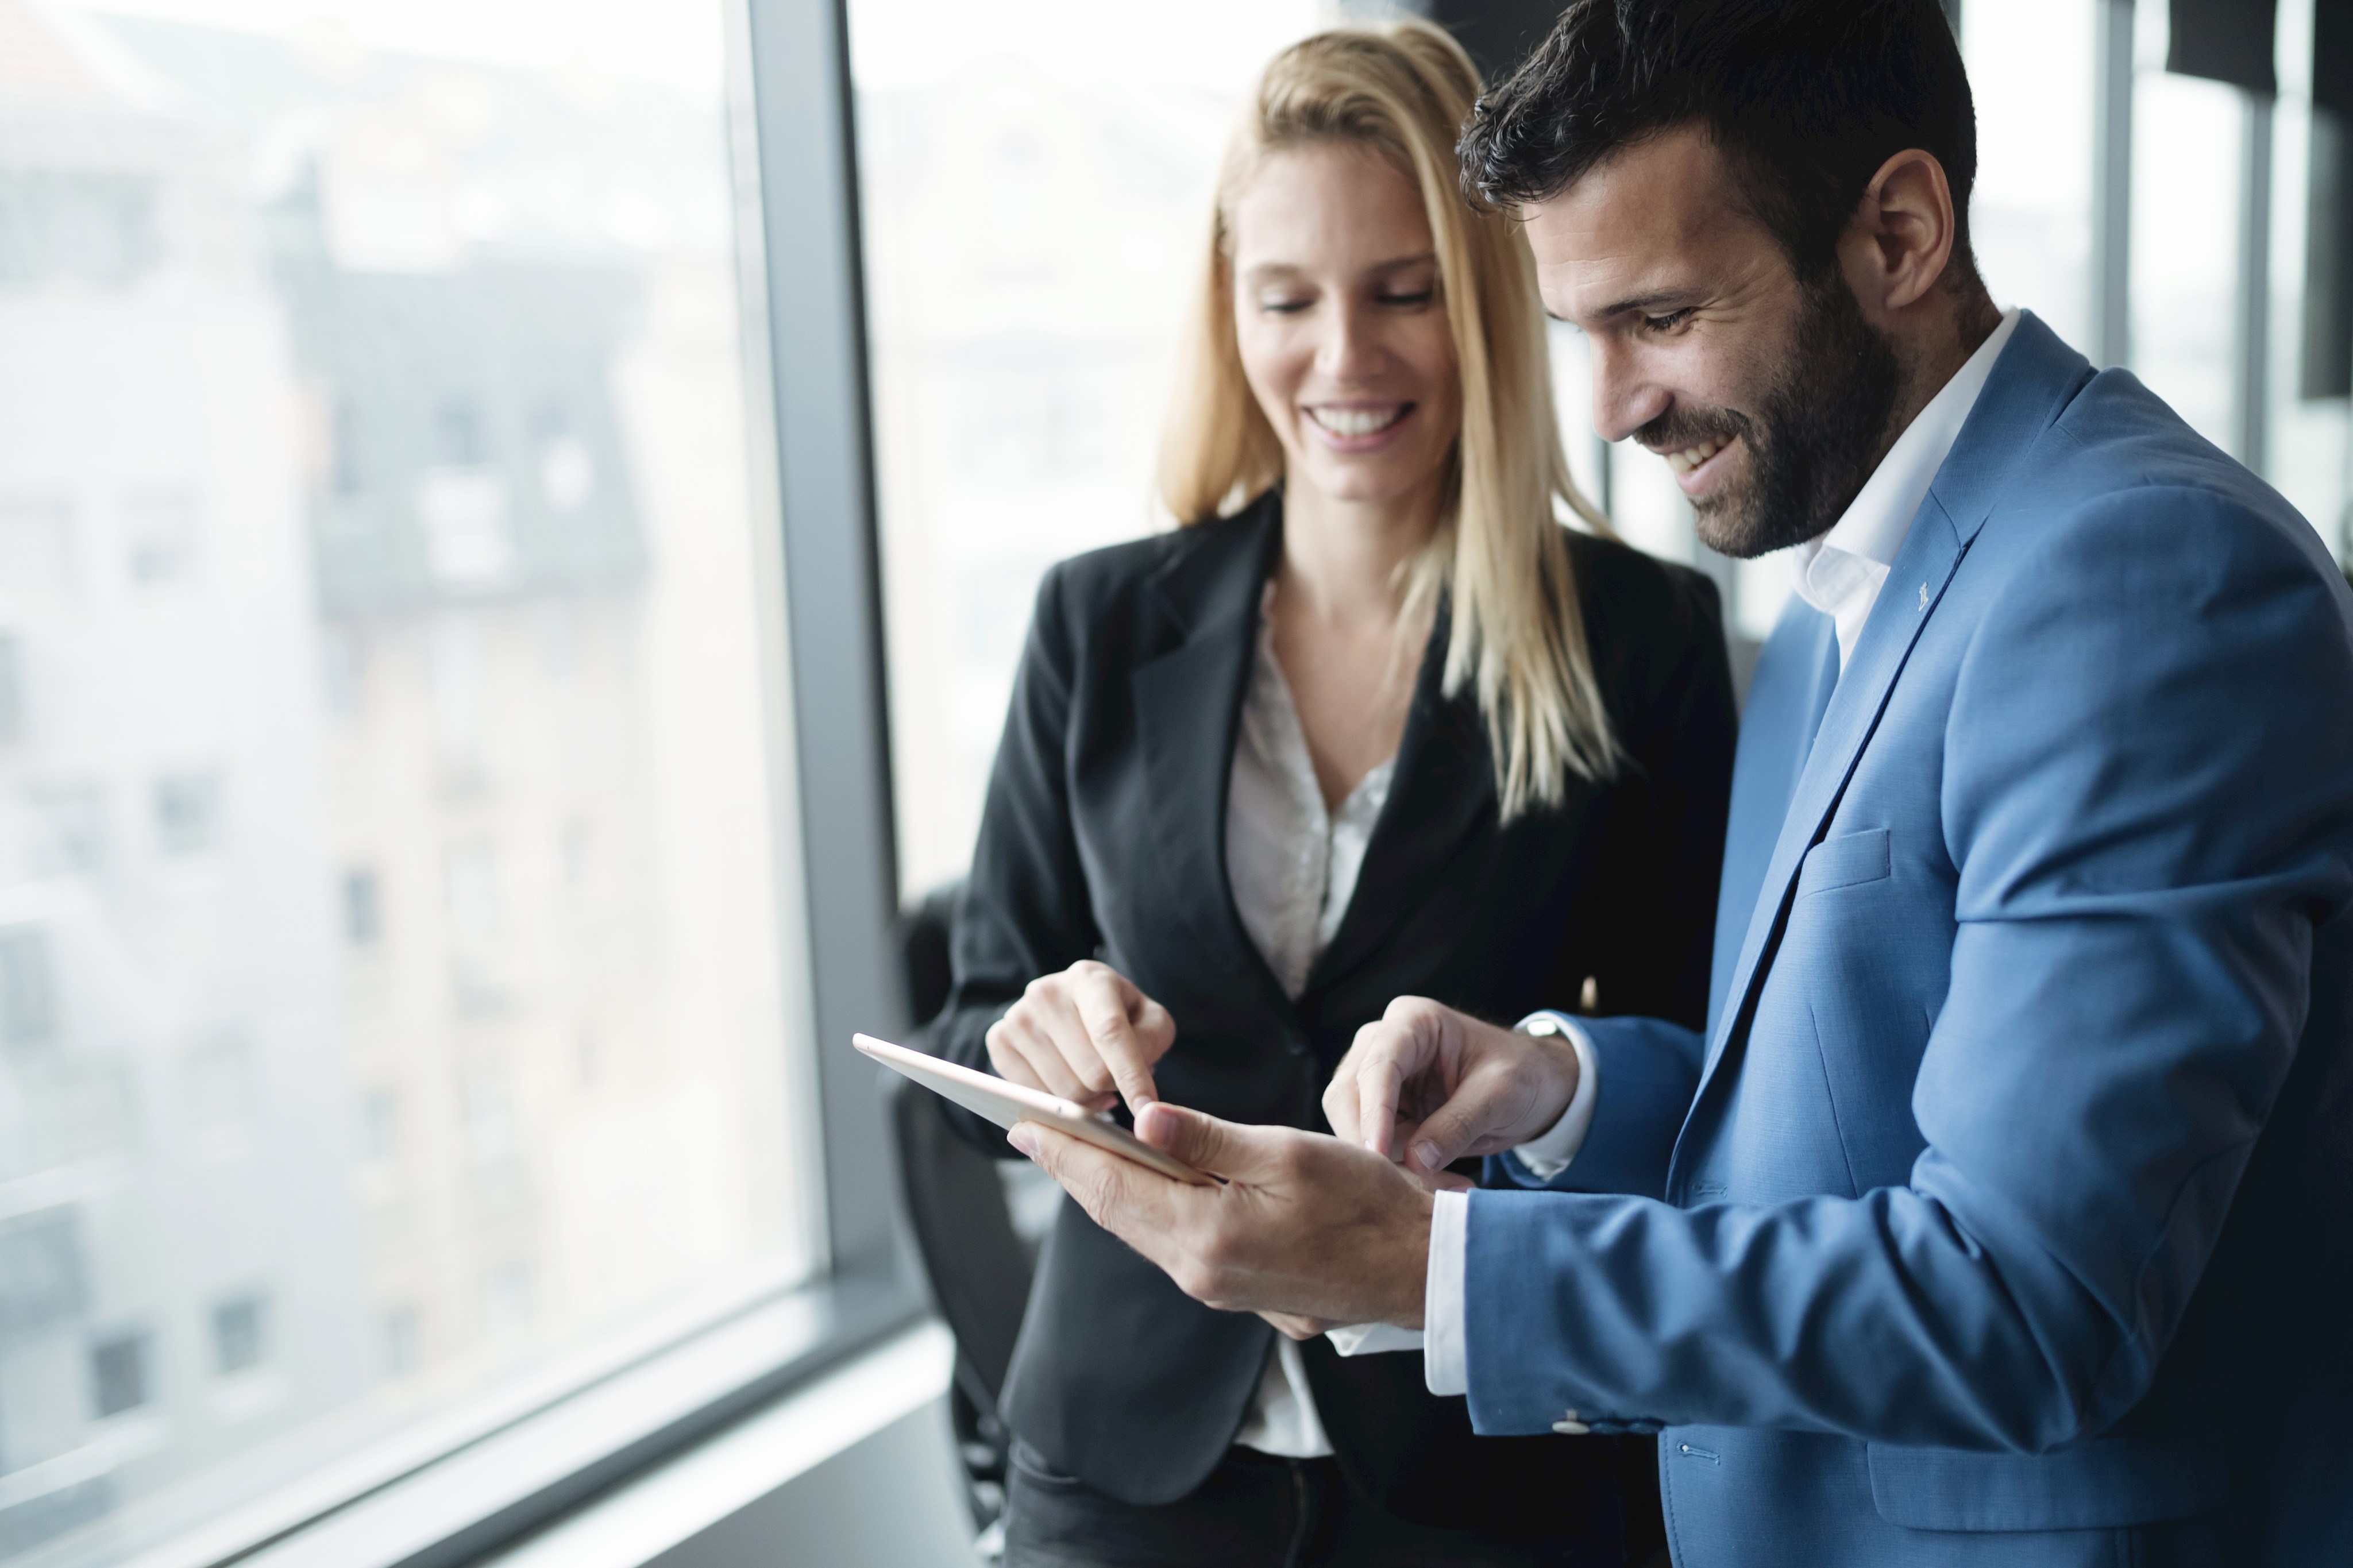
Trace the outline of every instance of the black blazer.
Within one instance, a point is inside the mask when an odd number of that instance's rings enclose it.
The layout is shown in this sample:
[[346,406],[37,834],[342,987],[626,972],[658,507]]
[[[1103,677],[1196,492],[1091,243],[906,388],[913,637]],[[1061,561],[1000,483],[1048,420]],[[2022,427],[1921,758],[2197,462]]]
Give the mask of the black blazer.
[[[1631,766],[1598,789],[1573,781],[1565,805],[1500,825],[1488,737],[1472,694],[1440,695],[1447,622],[1441,610],[1409,709],[1394,779],[1345,916],[1295,1004],[1286,997],[1239,920],[1223,859],[1229,781],[1264,585],[1281,550],[1281,500],[1272,491],[1235,516],[1064,561],[1044,578],[953,933],[953,994],[928,1037],[937,1054],[987,1069],[986,1031],[1033,978],[1099,957],[1170,1009],[1178,1034],[1155,1076],[1164,1099],[1239,1121],[1327,1131],[1319,1096],[1357,1029],[1408,993],[1503,1021],[1576,1000],[1591,976],[1601,1010],[1702,1023],[1736,722],[1716,594],[1706,579],[1615,542],[1567,535],[1600,690]],[[1065,1203],[1044,1249],[1001,1403],[1010,1426],[1054,1467],[1132,1503],[1168,1502],[1196,1489],[1224,1455],[1245,1419],[1272,1345],[1267,1323],[1192,1302],[1157,1268]],[[1586,1533],[1578,1521],[1615,1509],[1620,1454],[1609,1438],[1473,1439],[1464,1399],[1430,1396],[1418,1354],[1339,1358],[1321,1338],[1303,1346],[1312,1389],[1337,1458],[1357,1486],[1408,1517],[1532,1534]],[[1010,1153],[997,1128],[968,1118],[969,1134],[998,1155]],[[1653,1475],[1652,1443],[1640,1439],[1640,1473]]]

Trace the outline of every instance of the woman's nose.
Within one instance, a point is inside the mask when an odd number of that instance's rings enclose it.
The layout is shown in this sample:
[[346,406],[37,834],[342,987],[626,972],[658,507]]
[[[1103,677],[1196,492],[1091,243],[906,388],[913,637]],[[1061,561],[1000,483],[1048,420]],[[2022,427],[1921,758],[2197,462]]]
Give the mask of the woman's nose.
[[1316,354],[1316,370],[1327,377],[1343,381],[1356,379],[1369,373],[1377,362],[1378,354],[1369,321],[1363,311],[1354,304],[1342,302],[1325,312]]

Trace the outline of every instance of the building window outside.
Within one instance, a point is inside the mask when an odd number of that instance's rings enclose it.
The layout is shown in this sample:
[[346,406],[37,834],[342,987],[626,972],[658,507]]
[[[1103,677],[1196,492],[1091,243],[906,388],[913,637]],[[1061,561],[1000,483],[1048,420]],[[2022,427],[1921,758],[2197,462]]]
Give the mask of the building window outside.
[[25,801],[33,842],[28,846],[30,867],[37,875],[87,874],[101,870],[105,867],[107,840],[105,797],[96,786],[61,786],[29,791]]
[[398,1104],[396,1094],[388,1090],[376,1090],[364,1096],[361,1110],[363,1152],[364,1159],[371,1163],[385,1163],[396,1157],[399,1143]]
[[47,933],[37,927],[0,928],[0,1044],[18,1049],[47,1046],[56,1038],[58,1025],[58,996]]
[[360,416],[356,404],[350,397],[338,397],[333,402],[330,423],[330,480],[332,492],[339,497],[355,497],[364,492],[364,468],[360,450]]
[[268,1301],[260,1293],[245,1294],[215,1304],[210,1313],[210,1338],[215,1375],[227,1378],[254,1371],[262,1365],[267,1352],[266,1342]]
[[152,794],[157,845],[165,855],[183,856],[203,852],[216,847],[221,829],[221,785],[218,776],[206,773],[168,775],[156,781]]
[[73,507],[69,500],[44,489],[23,492],[0,492],[0,592],[20,599],[52,602],[73,595],[77,588]]
[[380,1350],[383,1374],[390,1380],[412,1376],[421,1363],[420,1347],[421,1329],[419,1313],[412,1307],[402,1306],[391,1309],[383,1313],[380,1321]]
[[149,1335],[135,1331],[117,1334],[95,1343],[90,1353],[93,1409],[101,1420],[146,1405],[152,1398]]
[[11,634],[0,631],[0,747],[14,747],[25,738],[29,726],[22,640]]
[[197,496],[184,490],[135,493],[124,499],[121,510],[128,575],[133,583],[147,588],[194,581],[200,570],[202,548],[202,508]]
[[[42,1309],[44,1408],[0,1412],[0,1567],[108,1568],[289,1486],[513,1396],[549,1364],[593,1363],[711,1302],[746,1301],[805,1278],[813,1261],[795,1063],[807,1000],[780,866],[761,574],[768,568],[753,487],[768,436],[749,395],[723,5],[491,0],[446,16],[392,0],[348,0],[335,49],[236,0],[176,0],[169,18],[36,6],[17,30],[55,79],[0,73],[0,205],[40,188],[39,255],[0,266],[0,364],[43,394],[13,407],[0,482],[0,711],[12,891],[67,912],[0,925],[0,1182],[26,1194],[107,1171],[106,1223],[81,1226]],[[108,1412],[158,1411],[177,1334],[198,1377],[228,1382],[188,1420],[149,1424],[101,1488],[50,1495]],[[628,1095],[579,1095],[576,1028],[589,1018],[628,1067]],[[21,1296],[28,1219],[0,1219],[0,1295]],[[51,313],[32,292],[58,278],[121,279]],[[551,613],[574,629],[581,655],[552,673],[542,633]],[[449,1005],[450,950],[483,979],[477,1009]],[[106,256],[58,249],[101,216]],[[108,857],[105,807],[137,851]],[[584,866],[596,917],[575,910]],[[91,887],[37,884],[104,869]]]
[[376,875],[372,869],[361,868],[346,871],[342,880],[342,901],[345,940],[352,947],[374,946],[381,938],[383,930],[380,889]]
[[433,420],[433,452],[439,466],[467,468],[480,466],[490,460],[489,444],[480,406],[471,397],[458,396],[444,399],[435,410]]

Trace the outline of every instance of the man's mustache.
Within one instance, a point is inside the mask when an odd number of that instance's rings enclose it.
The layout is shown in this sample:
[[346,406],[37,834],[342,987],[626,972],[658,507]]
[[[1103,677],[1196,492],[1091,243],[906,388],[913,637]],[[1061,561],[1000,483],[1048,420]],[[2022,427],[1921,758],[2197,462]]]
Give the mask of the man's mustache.
[[1671,409],[1635,431],[1632,437],[1638,444],[1656,453],[1665,454],[1679,451],[1715,439],[1730,440],[1749,434],[1755,423],[1746,416],[1726,409],[1704,411]]

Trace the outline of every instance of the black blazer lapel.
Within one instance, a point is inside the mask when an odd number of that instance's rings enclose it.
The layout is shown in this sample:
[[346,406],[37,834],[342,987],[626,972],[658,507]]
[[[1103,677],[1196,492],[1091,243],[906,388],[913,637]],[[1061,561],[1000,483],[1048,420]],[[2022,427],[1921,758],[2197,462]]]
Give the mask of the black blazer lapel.
[[1334,938],[1310,973],[1306,992],[1313,993],[1335,983],[1376,956],[1388,935],[1439,887],[1450,862],[1495,813],[1494,781],[1487,737],[1473,701],[1465,696],[1449,700],[1440,691],[1451,617],[1441,604],[1426,649],[1398,751],[1390,792],[1377,820],[1353,896]]
[[1239,718],[1259,628],[1261,594],[1281,541],[1279,500],[1271,494],[1253,504],[1262,513],[1257,525],[1227,546],[1180,552],[1159,574],[1154,585],[1181,642],[1132,670],[1131,689],[1145,772],[1145,830],[1176,911],[1220,971],[1264,993],[1265,1005],[1288,1013],[1291,1005],[1242,924],[1233,900],[1225,858],[1225,826]]

